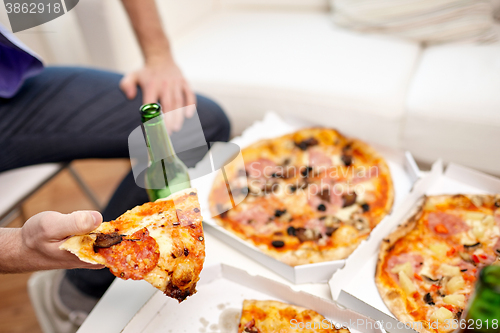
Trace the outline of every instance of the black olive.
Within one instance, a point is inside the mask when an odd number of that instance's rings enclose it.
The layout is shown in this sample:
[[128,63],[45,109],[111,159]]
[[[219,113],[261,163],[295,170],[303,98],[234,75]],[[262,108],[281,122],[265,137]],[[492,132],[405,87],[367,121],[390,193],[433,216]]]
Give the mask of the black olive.
[[180,222],[173,222],[173,226],[177,226],[180,225]]
[[342,196],[343,202],[343,207],[347,207],[353,205],[355,202],[357,197],[356,193],[352,192],[354,193],[349,193],[345,194]]
[[277,209],[276,211],[275,209],[275,212],[274,216],[279,218],[280,217],[284,214],[286,213],[286,209],[282,210]]
[[184,248],[184,255],[187,256],[189,255],[189,250],[186,248]]
[[201,211],[197,208],[195,208],[192,210],[196,213],[199,213]]
[[326,227],[326,235],[329,237],[331,237],[334,232],[335,232],[337,228],[331,227]]
[[293,186],[289,186],[291,187],[289,188],[292,194],[293,193],[297,190],[297,187],[292,185]]
[[463,270],[459,270],[462,272],[465,272],[469,269],[461,269]]
[[480,244],[482,243],[478,242],[477,243],[469,245],[464,244],[463,246],[468,249],[469,249],[482,245]]
[[292,226],[291,226],[287,228],[287,234],[291,236],[295,236],[296,232],[296,229]]
[[427,293],[426,295],[425,293],[424,299],[423,297],[424,302],[430,305],[435,305],[435,302],[434,304],[433,299],[431,295],[429,294],[431,293]]
[[314,169],[311,167],[307,167],[301,171],[301,175],[304,177],[308,177],[310,172]]
[[365,212],[369,211],[370,207],[369,204],[365,203],[361,205],[362,208],[364,212]]
[[341,158],[345,166],[350,166],[352,163],[352,156],[350,155],[343,154]]
[[276,241],[272,241],[272,245],[273,247],[278,248],[284,247],[285,243],[283,241],[279,240],[274,240]]
[[194,192],[190,192],[190,195],[196,195],[196,193]]
[[309,138],[299,142],[300,143],[295,142],[295,145],[300,149],[304,151],[307,150],[308,147],[314,146],[318,144],[318,141],[314,138]]
[[174,253],[171,253],[172,258],[175,259],[177,258]]
[[277,173],[274,173],[270,175],[272,176],[270,177],[274,178],[278,178],[279,177]]
[[326,211],[326,206],[324,204],[320,204],[319,206],[318,204],[317,210],[320,211],[324,211],[322,212]]

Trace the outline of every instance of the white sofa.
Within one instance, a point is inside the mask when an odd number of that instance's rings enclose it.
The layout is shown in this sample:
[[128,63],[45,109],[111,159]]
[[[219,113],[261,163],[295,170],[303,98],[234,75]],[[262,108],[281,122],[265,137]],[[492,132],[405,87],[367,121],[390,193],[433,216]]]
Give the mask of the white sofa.
[[[196,91],[214,98],[225,108],[233,124],[233,134],[238,134],[253,121],[260,119],[267,110],[304,118],[320,125],[335,127],[346,133],[374,143],[410,150],[418,160],[428,163],[440,158],[474,167],[495,174],[500,174],[500,155],[497,146],[500,141],[500,43],[489,45],[469,45],[451,44],[424,48],[415,43],[385,36],[361,34],[341,29],[332,24],[327,0],[157,0],[159,8],[172,41],[175,57]],[[79,3],[75,10],[60,18],[32,30],[53,30],[53,33],[21,36],[52,63],[91,65],[121,71],[129,71],[141,65],[140,51],[118,0],[86,0]],[[58,52],[64,44],[64,52]]]

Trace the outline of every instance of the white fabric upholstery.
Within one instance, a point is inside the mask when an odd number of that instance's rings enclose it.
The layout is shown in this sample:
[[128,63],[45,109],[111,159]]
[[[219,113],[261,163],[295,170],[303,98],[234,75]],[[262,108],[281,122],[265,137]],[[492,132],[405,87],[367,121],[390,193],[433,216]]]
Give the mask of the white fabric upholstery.
[[0,216],[4,215],[18,203],[34,192],[35,190],[61,170],[62,166],[63,165],[54,163],[55,164],[44,164],[16,169],[0,173]]
[[324,11],[329,8],[329,4],[328,0],[219,0],[215,2],[217,7],[225,9],[229,8],[232,9],[269,9],[292,10],[320,10]]
[[258,119],[268,110],[304,117],[319,124],[338,128],[349,134],[374,142],[397,147],[401,120],[403,116],[406,91],[420,51],[416,44],[382,37],[365,36],[335,28],[327,13],[240,12],[229,11],[217,13],[177,41],[174,45],[176,59],[196,91],[204,93],[218,100],[229,114],[233,124],[234,133],[238,133],[250,123]]
[[408,111],[402,144],[407,148],[419,159],[430,162],[441,157],[448,161],[453,161],[500,175],[500,154],[497,149],[500,139],[500,44],[492,45],[447,45],[431,47],[424,52],[409,93],[408,102]]
[[341,26],[358,31],[372,33],[374,32],[397,36],[416,41],[427,43],[437,43],[455,41],[494,41],[498,39],[493,27],[493,7],[490,0],[346,0],[332,0],[333,16],[336,23]]

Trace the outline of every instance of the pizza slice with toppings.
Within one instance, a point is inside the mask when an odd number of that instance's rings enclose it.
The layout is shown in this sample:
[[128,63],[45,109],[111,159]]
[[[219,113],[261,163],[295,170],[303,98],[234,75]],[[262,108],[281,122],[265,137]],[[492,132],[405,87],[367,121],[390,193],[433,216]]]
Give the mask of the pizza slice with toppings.
[[454,329],[450,323],[461,318],[480,271],[484,266],[499,262],[500,250],[500,195],[441,195],[424,197],[416,213],[405,223],[400,226],[382,242],[375,279],[380,295],[388,307],[397,318],[404,322],[417,322],[422,323],[421,327],[413,327],[421,332],[449,332]]
[[205,255],[204,237],[199,203],[196,189],[186,189],[175,193],[166,198],[138,206],[128,211],[115,220],[102,223],[97,229],[86,235],[71,237],[62,244],[60,248],[71,252],[86,262],[105,265],[114,275],[123,279],[145,280],[168,296],[176,299],[180,302],[196,292],[196,284],[203,266]]
[[290,333],[299,331],[306,333],[349,333],[348,328],[335,328],[335,324],[327,320],[320,314],[312,310],[297,306],[277,301],[265,300],[244,300],[242,313],[239,326],[238,333],[264,333],[271,332]]

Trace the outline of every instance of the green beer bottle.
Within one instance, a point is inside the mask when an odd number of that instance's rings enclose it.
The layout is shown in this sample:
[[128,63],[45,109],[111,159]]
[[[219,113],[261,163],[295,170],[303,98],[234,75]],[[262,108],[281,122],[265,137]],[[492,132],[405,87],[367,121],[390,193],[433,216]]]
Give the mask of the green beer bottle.
[[469,301],[468,309],[462,318],[459,323],[459,328],[454,332],[481,333],[495,333],[500,332],[500,266],[496,265],[491,265],[483,268],[479,274],[479,278],[475,286],[475,292]]
[[161,106],[158,103],[144,104],[140,109],[141,118],[147,143],[149,159],[149,166],[145,174],[145,184],[148,195],[151,201],[167,197],[171,194],[183,189],[190,187],[190,179],[187,167],[176,155],[166,128],[164,122]]

